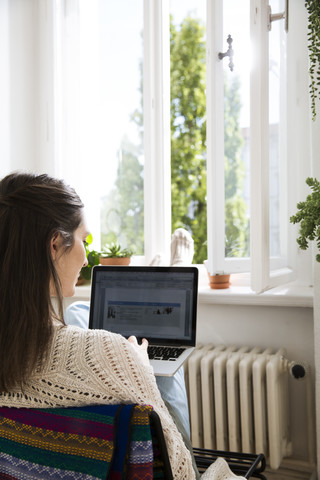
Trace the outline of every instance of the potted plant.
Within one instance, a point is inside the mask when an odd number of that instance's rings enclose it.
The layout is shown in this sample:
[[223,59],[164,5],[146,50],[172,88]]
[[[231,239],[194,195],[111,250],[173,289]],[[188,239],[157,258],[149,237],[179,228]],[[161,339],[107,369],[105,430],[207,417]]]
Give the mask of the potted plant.
[[91,279],[93,266],[97,265],[99,264],[100,252],[99,252],[95,250],[91,250],[89,249],[89,245],[91,245],[93,239],[91,233],[90,233],[86,239],[85,248],[88,265],[82,268],[80,272],[80,275],[78,279],[77,286],[81,285],[90,281]]
[[[314,178],[308,177],[306,180],[307,185],[312,189],[312,193],[307,196],[306,200],[298,203],[297,208],[298,210],[296,214],[290,217],[290,222],[294,224],[300,223],[299,234],[297,242],[301,250],[307,250],[310,241],[316,240],[317,249],[320,250],[320,184],[318,180]],[[316,261],[320,262],[320,255],[319,252],[316,256]]]
[[207,260],[205,260],[204,263],[205,266],[207,271],[209,281],[209,285],[211,289],[225,289],[230,287],[230,274],[221,273],[217,273],[213,275],[209,272],[207,265]]
[[133,251],[127,248],[121,248],[120,244],[112,243],[107,245],[102,249],[99,260],[101,265],[129,265],[131,261],[131,258],[133,254]]

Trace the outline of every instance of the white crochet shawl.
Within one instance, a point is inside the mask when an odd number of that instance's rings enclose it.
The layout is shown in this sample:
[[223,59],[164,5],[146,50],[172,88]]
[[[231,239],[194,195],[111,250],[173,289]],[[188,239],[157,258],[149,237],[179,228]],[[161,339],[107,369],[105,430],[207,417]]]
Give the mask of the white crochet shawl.
[[[25,387],[23,393],[19,389],[15,389],[8,393],[0,393],[0,406],[31,407],[54,407],[77,406],[92,404],[108,404],[127,403],[150,404],[160,416],[173,472],[175,479],[190,480],[195,478],[190,455],[160,395],[151,366],[144,365],[137,356],[132,345],[119,335],[100,330],[86,330],[71,326],[66,327],[55,326],[53,339],[47,360],[46,365],[34,373]],[[226,463],[218,461],[202,477],[203,479],[224,480],[236,478],[230,471]]]

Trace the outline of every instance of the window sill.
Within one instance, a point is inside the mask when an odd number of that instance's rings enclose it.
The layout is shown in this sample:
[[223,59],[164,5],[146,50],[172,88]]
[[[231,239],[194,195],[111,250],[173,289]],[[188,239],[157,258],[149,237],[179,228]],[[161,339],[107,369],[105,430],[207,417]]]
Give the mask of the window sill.
[[304,307],[313,308],[313,286],[301,286],[294,284],[287,284],[269,290],[263,293],[258,295],[252,291],[250,287],[246,286],[231,286],[227,289],[221,290],[213,290],[208,286],[199,286],[199,304],[206,304],[233,305],[247,305],[293,307]]
[[[313,308],[313,286],[307,285],[300,285],[296,282],[292,282],[278,286],[260,294],[253,292],[249,286],[250,278],[248,274],[233,274],[231,277],[232,284],[228,289],[214,290],[208,286],[208,280],[206,268],[202,265],[197,265],[199,272],[199,289],[198,300],[199,304],[235,305],[289,307],[302,307]],[[76,287],[75,300],[86,301],[90,300],[91,290],[91,284],[86,284],[81,286]]]
[[284,307],[304,307],[313,308],[313,286],[304,284],[300,285],[296,282],[292,282],[280,285],[260,294],[256,294],[250,287],[250,276],[248,273],[238,274],[231,274],[231,285],[228,289],[214,290],[208,286],[208,282],[207,271],[203,265],[199,265],[199,295],[198,300],[200,304],[238,305],[248,305]]
[[90,301],[91,291],[91,282],[90,284],[80,285],[82,286],[77,286],[75,290],[75,294],[74,296],[77,300],[79,299],[88,301],[89,299]]
[[[280,286],[258,295],[253,292],[248,286],[235,286],[231,285],[228,289],[220,290],[213,290],[204,284],[199,285],[199,291],[198,300],[200,304],[235,305],[279,306],[286,307],[304,307],[313,308],[313,287],[297,285],[292,283]],[[75,300],[80,300],[89,301],[91,292],[91,285],[85,285],[76,287]]]

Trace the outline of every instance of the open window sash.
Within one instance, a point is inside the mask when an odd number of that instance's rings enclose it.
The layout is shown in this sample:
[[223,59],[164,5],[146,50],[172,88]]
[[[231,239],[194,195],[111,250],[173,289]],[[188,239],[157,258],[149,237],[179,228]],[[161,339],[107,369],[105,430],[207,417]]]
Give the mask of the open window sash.
[[[210,273],[228,273],[251,272],[251,287],[257,294],[292,279],[292,272],[287,267],[287,242],[286,199],[283,193],[286,189],[279,190],[279,247],[275,256],[270,249],[270,202],[269,105],[269,28],[270,10],[267,0],[250,0],[250,29],[252,62],[250,80],[250,251],[250,258],[228,258],[225,254],[225,203],[224,180],[224,92],[223,66],[217,52],[225,51],[222,26],[223,10],[223,0],[208,1],[207,6],[207,138],[208,158],[207,162],[208,182],[208,266]],[[286,103],[282,103],[282,117],[280,121],[282,140],[278,154],[280,159],[279,176],[279,183],[283,188],[286,179],[285,156],[285,119],[283,115]],[[284,85],[283,72],[280,84]],[[286,98],[281,90],[280,98]]]

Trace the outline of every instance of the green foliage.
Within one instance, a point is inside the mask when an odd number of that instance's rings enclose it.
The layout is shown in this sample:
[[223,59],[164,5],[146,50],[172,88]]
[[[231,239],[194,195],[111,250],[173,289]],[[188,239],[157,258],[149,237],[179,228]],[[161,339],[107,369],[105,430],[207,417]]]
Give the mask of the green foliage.
[[310,65],[309,70],[310,81],[309,90],[310,95],[313,120],[316,118],[316,101],[320,99],[320,0],[305,0],[305,4],[308,14],[308,44]]
[[200,21],[189,16],[183,20],[180,26],[174,24],[171,17],[170,29],[171,35],[170,43],[171,69],[171,191],[172,213],[172,231],[181,227],[189,231],[194,240],[195,248],[194,263],[200,263],[207,258],[207,249],[206,245],[207,233],[206,180],[206,98],[205,94],[206,82],[206,48],[204,40],[205,28]]
[[[300,223],[299,234],[297,241],[300,249],[305,250],[309,247],[308,242],[311,241],[316,240],[318,250],[320,250],[320,184],[318,180],[314,178],[308,177],[306,180],[307,185],[312,189],[312,193],[307,196],[305,201],[299,202],[297,205],[298,212],[294,215],[290,217],[290,222],[294,224]],[[320,255],[319,252],[316,256],[316,260],[320,263]]]
[[110,243],[112,244],[105,245],[102,250],[100,256],[103,258],[116,258],[114,257],[121,258],[127,258],[132,256],[134,252],[130,249],[126,248],[122,249],[120,244],[114,243]]
[[91,233],[90,233],[86,239],[85,248],[88,265],[84,267],[82,267],[80,276],[87,280],[87,281],[91,279],[93,266],[97,265],[99,264],[99,260],[100,252],[99,252],[95,250],[90,250],[89,247],[93,240]]

